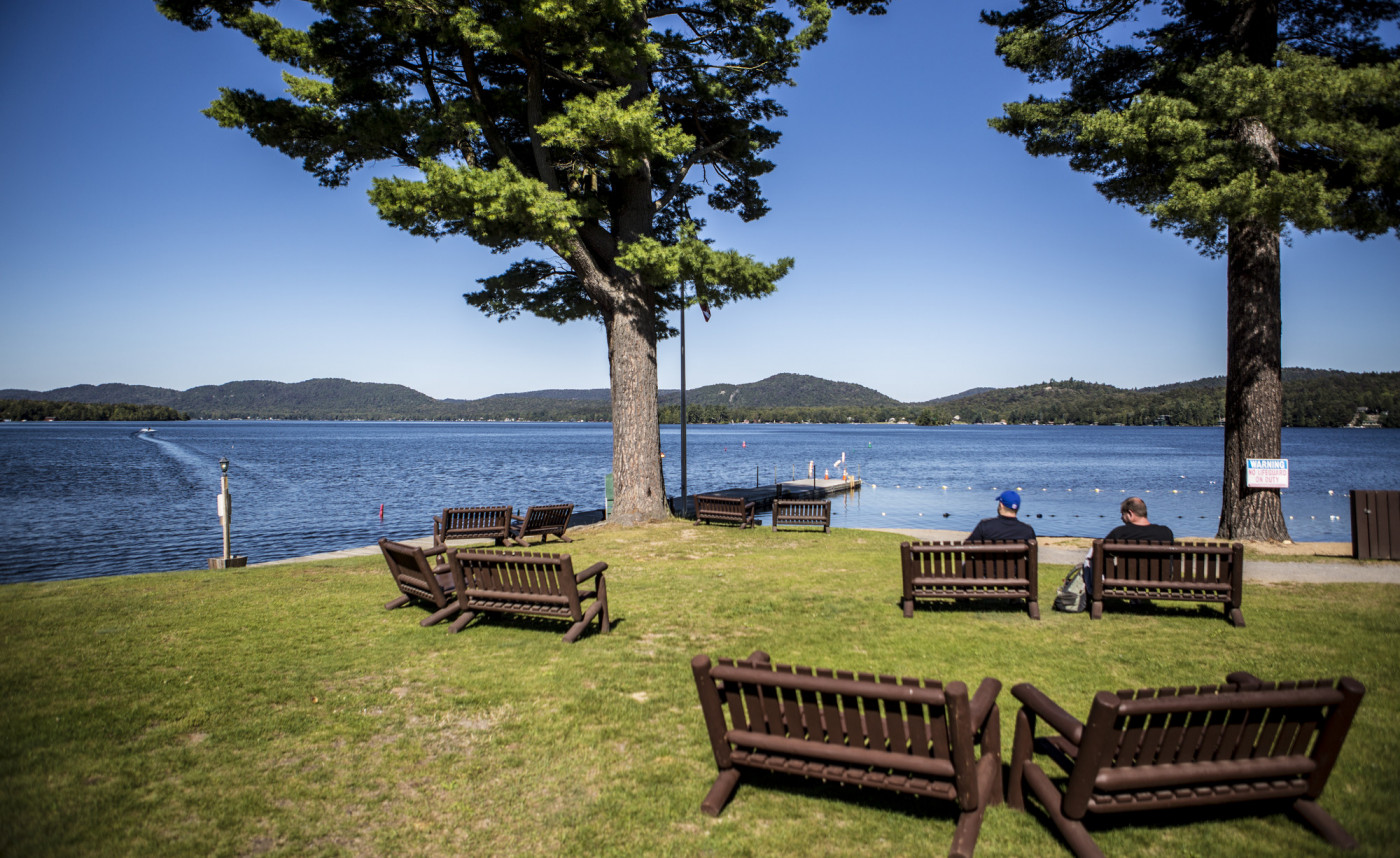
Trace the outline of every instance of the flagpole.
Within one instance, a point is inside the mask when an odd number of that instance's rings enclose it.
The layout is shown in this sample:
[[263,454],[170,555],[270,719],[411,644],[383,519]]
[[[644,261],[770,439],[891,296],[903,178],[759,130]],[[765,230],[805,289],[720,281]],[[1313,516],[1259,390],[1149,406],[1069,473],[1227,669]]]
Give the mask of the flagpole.
[[688,420],[686,404],[686,381],[685,366],[686,362],[685,345],[685,312],[686,302],[684,285],[686,281],[682,280],[680,284],[681,305],[680,310],[680,389],[681,433],[680,438],[681,460],[681,509],[683,514],[686,509],[688,495],[687,476],[687,424]]

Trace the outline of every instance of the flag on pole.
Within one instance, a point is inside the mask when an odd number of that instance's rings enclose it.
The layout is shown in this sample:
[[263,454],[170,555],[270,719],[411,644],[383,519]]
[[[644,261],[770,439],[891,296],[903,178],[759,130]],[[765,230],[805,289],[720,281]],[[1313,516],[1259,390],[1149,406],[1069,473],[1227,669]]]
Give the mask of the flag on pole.
[[699,306],[702,312],[703,317],[706,322],[710,321],[711,310],[707,302],[703,301],[699,301]]

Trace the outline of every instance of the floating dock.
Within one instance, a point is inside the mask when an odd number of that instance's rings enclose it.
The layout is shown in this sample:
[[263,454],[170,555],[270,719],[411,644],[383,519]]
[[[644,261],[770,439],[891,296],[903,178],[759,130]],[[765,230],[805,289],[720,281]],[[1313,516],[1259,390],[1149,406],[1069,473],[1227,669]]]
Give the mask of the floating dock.
[[[759,513],[771,511],[775,499],[779,497],[800,499],[823,498],[859,491],[862,484],[860,478],[836,479],[817,478],[789,481],[751,488],[736,488],[699,493],[729,497],[738,497],[755,504],[755,511]],[[669,499],[672,514],[682,518],[694,518],[693,494],[685,497],[676,497]]]

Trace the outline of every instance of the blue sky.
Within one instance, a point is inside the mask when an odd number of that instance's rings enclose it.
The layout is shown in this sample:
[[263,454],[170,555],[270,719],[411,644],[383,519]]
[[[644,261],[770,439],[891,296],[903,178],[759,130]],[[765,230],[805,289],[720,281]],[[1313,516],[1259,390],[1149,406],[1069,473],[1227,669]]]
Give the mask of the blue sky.
[[[321,376],[403,384],[437,398],[467,398],[544,388],[598,388],[609,384],[604,334],[596,323],[555,324],[530,317],[499,324],[467,306],[460,295],[509,263],[463,239],[419,239],[384,225],[366,200],[367,174],[338,190],[323,189],[296,162],[200,115],[222,85],[280,91],[279,71],[240,37],[220,30],[196,34],[166,20],[143,0],[0,4],[0,161],[6,165],[6,201],[0,213],[0,388],[50,389],[73,384],[115,382],[181,389],[249,378],[294,382]],[[903,401],[920,401],[977,386],[1013,386],[1070,377],[1134,388],[1225,374],[1225,268],[1130,210],[1108,203],[1061,160],[1030,158],[1017,141],[991,132],[985,120],[1034,89],[993,55],[993,31],[977,22],[979,4],[902,1],[884,18],[837,18],[830,41],[806,56],[794,88],[777,94],[790,111],[765,189],[773,211],[753,225],[716,214],[707,233],[718,245],[768,260],[793,255],[798,264],[771,298],[725,306],[705,325],[696,311],[687,320],[687,384],[743,383],[790,371],[866,385]],[[1283,254],[1284,365],[1359,371],[1400,371],[1400,244],[1393,234],[1364,243],[1343,235],[1297,236]],[[660,385],[679,386],[678,343],[660,346]]]

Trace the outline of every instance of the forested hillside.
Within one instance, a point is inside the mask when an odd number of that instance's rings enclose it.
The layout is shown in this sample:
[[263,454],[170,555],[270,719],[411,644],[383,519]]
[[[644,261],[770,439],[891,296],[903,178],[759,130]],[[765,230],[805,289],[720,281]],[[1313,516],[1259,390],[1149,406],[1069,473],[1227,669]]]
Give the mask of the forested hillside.
[[[974,388],[946,398],[904,404],[868,387],[786,372],[750,384],[706,386],[687,392],[689,419],[692,423],[765,422],[813,422],[824,423],[904,421],[928,425],[962,422],[1217,425],[1224,417],[1224,379],[1218,377],[1140,389],[1127,389],[1072,379],[1001,389]],[[0,399],[133,406],[159,406],[202,419],[301,419],[606,421],[611,418],[608,390],[542,390],[467,400],[438,400],[401,385],[361,383],[338,379],[316,379],[293,384],[265,381],[243,381],[182,391],[115,384],[82,385],[45,392],[2,390]],[[1285,426],[1330,427],[1353,425],[1400,426],[1400,373],[1354,373],[1331,370],[1285,369]],[[661,422],[676,423],[680,420],[679,391],[665,389],[659,393]],[[156,417],[64,417],[56,419],[173,419]],[[45,419],[41,417],[13,416],[9,419]]]

